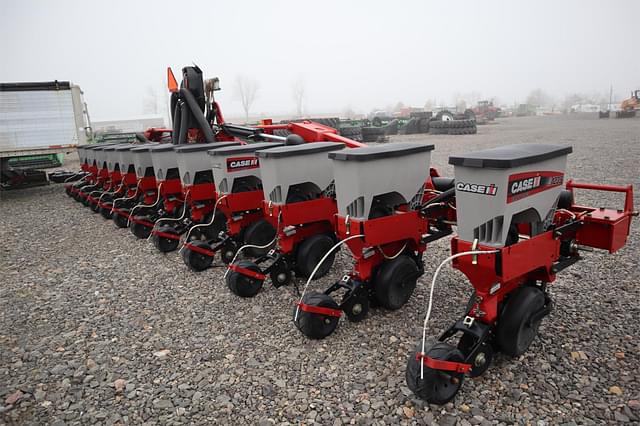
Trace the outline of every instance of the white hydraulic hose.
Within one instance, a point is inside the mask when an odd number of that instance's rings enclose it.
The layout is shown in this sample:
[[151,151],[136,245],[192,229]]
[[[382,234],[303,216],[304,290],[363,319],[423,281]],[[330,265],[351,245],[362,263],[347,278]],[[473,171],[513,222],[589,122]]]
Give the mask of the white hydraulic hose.
[[160,199],[161,193],[161,188],[164,182],[162,182],[158,187],[157,192],[157,196],[156,201],[152,204],[150,205],[138,204],[132,208],[131,212],[129,214],[127,221],[127,227],[128,227],[130,223],[130,219],[133,215],[133,212],[138,208],[144,207],[149,208],[157,205]]
[[[281,213],[280,213],[277,220],[276,231],[274,238],[268,243],[264,245],[254,245],[248,244],[241,246],[235,254],[232,260],[229,264],[230,265],[234,264],[239,254],[244,250],[248,248],[262,249],[267,248],[273,244],[278,240],[278,230],[280,222],[281,217]],[[228,266],[222,279],[226,279],[227,276],[230,269]]]
[[135,198],[138,194],[139,190],[139,186],[141,182],[142,179],[138,179],[137,183],[136,184],[136,190],[134,194],[130,197],[124,197],[113,200],[111,212],[112,214],[115,207],[116,202],[120,201],[121,200],[130,200]]
[[[72,179],[77,176],[83,173],[82,170],[81,172],[77,172],[71,176],[65,179],[63,183],[67,183]],[[85,180],[85,178],[83,178],[78,182],[81,182]]]
[[153,231],[155,230],[158,223],[166,221],[180,221],[184,219],[186,215],[187,209],[187,204],[190,191],[190,190],[185,194],[185,198],[183,202],[183,211],[180,217],[178,218],[161,218],[156,221],[153,226],[150,234],[148,238],[146,239],[149,240],[153,235]]
[[115,191],[107,192],[103,192],[98,201],[100,202],[102,201],[102,197],[109,194],[111,195],[116,193],[120,191],[122,188],[123,187],[125,178],[123,177],[121,180],[120,184],[116,190]]
[[[448,257],[444,260],[443,260],[434,273],[430,289],[428,307],[423,326],[422,342],[421,349],[421,355],[425,356],[425,348],[427,324],[431,314],[434,290],[436,281],[439,273],[443,266],[449,262],[457,258],[470,255],[492,254],[497,252],[500,250],[475,250],[473,251],[461,252]],[[424,363],[421,363],[421,379],[424,379]]]
[[[210,226],[214,223],[217,209],[217,207],[220,201],[221,201],[228,196],[225,195],[219,198],[218,198],[214,206],[211,219],[209,223],[203,224],[198,224],[190,228],[180,249],[178,253],[180,254],[184,248],[184,244],[189,242],[189,238],[193,229],[201,227],[205,227]],[[185,207],[183,214],[184,217],[184,212],[186,212],[186,208]],[[185,198],[185,204],[186,202],[186,196]]]
[[401,254],[403,253],[407,246],[407,245],[406,241],[405,243],[401,249],[395,254],[392,256],[390,256],[386,255],[380,246],[377,246],[377,248],[383,257],[387,260],[392,260],[396,258]]
[[299,312],[299,304],[301,303],[309,285],[316,273],[319,268],[328,257],[331,253],[343,244],[350,240],[357,238],[364,237],[364,234],[357,234],[344,239],[335,244],[322,258],[316,265],[312,272],[309,276],[299,300],[298,304],[296,306],[296,311],[294,317],[294,322],[297,321],[298,316]]

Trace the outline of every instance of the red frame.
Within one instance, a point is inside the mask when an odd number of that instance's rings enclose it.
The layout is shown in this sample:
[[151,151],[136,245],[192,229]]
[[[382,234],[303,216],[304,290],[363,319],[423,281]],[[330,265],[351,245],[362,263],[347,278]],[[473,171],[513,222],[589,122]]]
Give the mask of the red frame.
[[[288,204],[273,204],[265,200],[262,205],[263,216],[275,227],[277,227],[279,251],[283,254],[289,254],[293,252],[297,244],[314,235],[334,232],[333,218],[337,213],[337,204],[334,198],[322,197],[318,199]],[[285,232],[285,228],[295,227],[295,233],[289,233]]]
[[[499,317],[498,305],[510,293],[525,282],[535,280],[550,283],[556,279],[553,266],[561,257],[561,241],[555,230],[551,230],[509,246],[499,248],[481,245],[473,248],[473,243],[454,237],[451,242],[451,250],[453,254],[474,250],[489,251],[497,249],[498,253],[459,257],[453,260],[453,267],[464,273],[470,281],[481,301],[478,306],[474,306],[468,314],[481,322],[493,325]],[[553,219],[556,229],[574,217],[581,222],[576,229],[567,232],[563,239],[574,239],[577,244],[606,250],[613,253],[625,244],[630,228],[631,216],[638,215],[633,210],[633,190],[631,185],[625,187],[605,185],[579,184],[569,181],[565,186],[571,193],[575,189],[621,192],[626,194],[624,209],[598,209],[574,205],[566,212],[558,209]],[[528,231],[523,227],[519,227],[519,232]]]

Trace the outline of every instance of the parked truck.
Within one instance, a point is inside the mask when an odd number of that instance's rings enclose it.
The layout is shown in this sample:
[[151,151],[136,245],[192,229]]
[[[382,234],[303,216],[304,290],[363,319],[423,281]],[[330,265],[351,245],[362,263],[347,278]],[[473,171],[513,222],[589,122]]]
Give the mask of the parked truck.
[[74,151],[78,145],[86,144],[91,138],[92,133],[90,120],[80,87],[69,82],[70,81],[55,81],[43,82],[0,83],[0,189],[9,189],[48,183],[46,173],[39,169],[60,165],[60,156]]

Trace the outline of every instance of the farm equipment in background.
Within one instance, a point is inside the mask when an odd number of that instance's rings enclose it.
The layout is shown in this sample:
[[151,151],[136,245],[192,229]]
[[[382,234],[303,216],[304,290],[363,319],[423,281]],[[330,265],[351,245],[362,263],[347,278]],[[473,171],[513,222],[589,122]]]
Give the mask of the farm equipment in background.
[[[76,147],[86,144],[92,138],[91,125],[80,87],[69,82],[57,81],[45,82],[0,83],[0,103],[3,107],[0,116],[0,190],[21,188],[48,184],[47,173],[38,169],[59,166],[63,155],[75,151]],[[57,182],[70,177],[57,172],[51,180]]]
[[620,110],[616,112],[616,118],[630,118],[635,117],[637,112],[640,108],[640,90],[636,90],[632,92],[629,98],[623,100],[620,106]]
[[485,124],[490,121],[494,121],[498,117],[500,113],[500,108],[495,107],[492,101],[484,100],[482,101],[478,101],[476,106],[472,108],[472,110],[475,119],[478,124]]
[[[451,241],[451,255],[438,266],[431,281],[430,296],[421,339],[414,352],[410,352],[406,372],[407,386],[419,397],[433,404],[444,404],[453,399],[463,382],[464,376],[477,377],[486,371],[498,351],[513,357],[521,356],[534,340],[542,319],[551,312],[553,305],[548,289],[558,273],[583,259],[580,252],[602,249],[613,253],[625,245],[630,229],[631,218],[639,214],[633,210],[633,190],[631,185],[624,187],[567,182],[563,191],[567,155],[572,151],[572,147],[536,144],[524,144],[501,147],[448,158],[455,171],[455,193],[457,212],[457,235]],[[474,289],[463,316],[441,334],[435,343],[427,345],[427,327],[431,312],[434,288],[440,269],[449,262],[466,275]],[[574,203],[575,189],[625,193],[624,207],[619,209],[586,207]]]
[[[365,318],[372,304],[396,311],[407,303],[413,292],[417,281],[424,271],[422,256],[427,244],[452,233],[450,223],[455,223],[455,209],[450,200],[440,201],[453,192],[453,180],[440,178],[435,171],[429,168],[432,145],[401,143],[330,152],[328,157],[333,161],[334,181],[338,212],[334,219],[334,228],[338,241],[316,264],[309,277],[294,313],[294,322],[299,330],[309,338],[320,339],[327,337],[335,330],[342,314],[355,323]],[[323,292],[307,291],[308,286],[318,271],[324,270],[324,263],[341,244],[346,244],[355,260],[354,269]]]

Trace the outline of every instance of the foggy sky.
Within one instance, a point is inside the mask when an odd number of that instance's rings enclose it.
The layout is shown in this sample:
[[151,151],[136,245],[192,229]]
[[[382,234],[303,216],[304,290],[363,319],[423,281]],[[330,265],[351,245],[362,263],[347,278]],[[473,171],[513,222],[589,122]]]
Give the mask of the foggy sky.
[[607,92],[611,83],[616,93],[627,94],[631,89],[640,88],[640,1],[460,1],[218,1],[186,2],[166,1],[46,1],[0,0],[0,81],[70,80],[82,87],[93,120],[125,118],[143,113],[143,98],[149,86],[163,97],[166,91],[166,66],[172,66],[177,75],[182,66],[197,63],[208,77],[219,76],[223,90],[216,94],[227,117],[242,116],[242,107],[234,92],[234,80],[239,73],[259,81],[260,89],[251,115],[287,114],[296,111],[291,89],[294,81],[303,79],[307,93],[305,105],[306,113],[340,112],[349,107],[360,113],[400,102],[421,107],[428,98],[451,105],[454,94],[476,92],[485,98],[497,97],[502,103],[523,102],[530,91],[539,87],[558,98],[573,92]]

